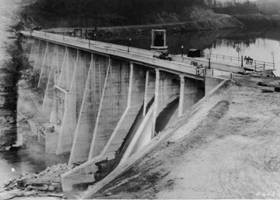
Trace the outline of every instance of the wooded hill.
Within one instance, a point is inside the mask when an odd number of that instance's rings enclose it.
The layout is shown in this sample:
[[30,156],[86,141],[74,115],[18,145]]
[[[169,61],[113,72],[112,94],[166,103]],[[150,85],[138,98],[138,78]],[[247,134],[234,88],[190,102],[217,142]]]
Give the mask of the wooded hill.
[[49,27],[54,26],[103,26],[120,25],[143,24],[178,21],[183,20],[187,20],[188,16],[187,9],[193,6],[205,6],[204,0],[35,0],[33,3],[23,9],[22,15],[24,19]]

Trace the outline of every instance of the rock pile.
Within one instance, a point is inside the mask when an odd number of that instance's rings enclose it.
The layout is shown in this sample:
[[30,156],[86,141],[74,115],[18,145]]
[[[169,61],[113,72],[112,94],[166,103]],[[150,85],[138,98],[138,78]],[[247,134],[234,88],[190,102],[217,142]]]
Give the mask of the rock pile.
[[65,164],[61,164],[50,167],[38,174],[27,174],[23,175],[18,178],[12,180],[4,186],[4,191],[1,193],[0,191],[0,199],[13,199],[14,197],[35,196],[42,196],[46,197],[47,196],[51,197],[64,198],[62,193],[61,180],[61,175],[71,168]]

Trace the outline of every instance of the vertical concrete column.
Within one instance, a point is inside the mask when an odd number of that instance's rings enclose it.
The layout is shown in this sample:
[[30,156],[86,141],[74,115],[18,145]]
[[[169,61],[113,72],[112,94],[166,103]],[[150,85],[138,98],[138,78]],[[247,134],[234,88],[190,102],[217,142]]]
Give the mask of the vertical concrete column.
[[[58,124],[59,118],[58,111],[59,113],[59,95],[58,97],[59,92],[57,86],[58,88],[60,84],[58,83],[62,82],[63,78],[62,79],[63,73],[67,72],[66,71],[66,61],[69,60],[68,55],[68,47],[65,47],[64,52],[64,54],[63,59],[61,64],[57,70],[55,76],[54,95],[52,109],[50,118],[50,122],[56,125]],[[58,57],[59,59],[59,55],[57,55]]]
[[134,65],[131,61],[130,63],[130,68],[129,83],[128,95],[127,99],[128,97],[127,104],[127,109],[131,106],[132,102],[131,104],[132,94],[133,85],[134,71]]
[[99,121],[100,123],[100,118],[104,101],[106,92],[106,90],[108,83],[109,76],[112,66],[111,67],[111,62],[112,62],[110,57],[108,57],[108,66],[106,74],[101,97],[98,112],[97,114],[95,126],[93,131],[93,135],[92,139],[89,153],[88,160],[90,160],[95,156],[94,147],[95,149],[95,144],[97,136],[97,132]]
[[80,115],[78,121],[77,126],[75,130],[73,143],[71,151],[69,160],[69,164],[84,162],[88,157],[89,148],[91,139],[92,132],[90,130],[90,124],[95,122],[94,121],[93,117],[94,113],[92,113],[91,104],[90,100],[92,96],[91,92],[95,92],[90,90],[94,89],[94,85],[91,83],[94,81],[92,81],[95,77],[95,61],[93,57],[93,54],[91,54],[91,61],[90,66],[87,77],[86,84],[86,88],[83,96],[83,100],[81,108]]
[[84,51],[80,51],[80,58],[78,62],[78,66],[77,71],[75,77],[75,83],[76,93],[75,91],[76,97],[76,105],[77,109],[76,116],[78,120],[80,113],[84,95],[85,89],[88,73],[88,71],[92,63],[91,62],[91,58],[92,58],[90,53]]
[[157,113],[155,132],[159,132],[165,128],[166,127],[168,127],[171,122],[175,120],[178,116],[178,109],[180,90],[180,80],[178,79],[178,75],[173,74],[166,72],[161,71],[160,74],[159,86],[158,93],[158,100]]
[[144,100],[143,115],[144,116],[145,116],[147,112],[148,98],[148,93],[149,89],[148,91],[149,83],[149,77],[150,73],[147,69],[146,73],[145,84],[145,89]]
[[35,54],[36,44],[36,39],[33,39],[31,43],[31,47],[28,59],[28,60],[31,64],[36,58],[37,57],[33,54]]
[[69,67],[69,51],[68,47],[65,47],[64,55],[62,64],[61,69],[61,70],[58,80],[56,84],[58,85],[56,86],[60,86],[60,87],[66,84],[67,83],[64,83],[66,80],[67,67]]
[[54,95],[52,107],[50,117],[50,123],[51,123],[55,125],[57,125],[58,121],[58,101],[57,97],[58,98],[57,90],[58,89],[54,88]]
[[192,106],[196,103],[202,98],[203,98],[205,94],[204,90],[204,81],[196,80],[189,78],[185,77],[185,83],[184,100],[184,104],[183,109],[184,107],[184,113],[192,108]]
[[[91,149],[91,153],[89,159],[91,159],[101,154],[107,145],[111,138],[115,135],[119,135],[118,140],[113,140],[115,147],[111,149],[110,152],[113,152],[109,155],[114,155],[114,150],[119,144],[127,132],[126,133],[127,127],[130,123],[130,121],[125,124],[121,122],[129,119],[126,116],[128,102],[129,85],[130,73],[130,67],[128,63],[122,60],[116,59],[111,61],[111,69],[109,74],[107,86],[105,89],[105,97],[102,102],[101,111],[98,122],[96,125]],[[141,103],[143,104],[143,100]]]
[[53,60],[51,67],[50,65],[50,70],[48,78],[47,86],[46,88],[44,97],[43,102],[43,111],[50,120],[50,115],[51,113],[54,96],[55,84],[55,79],[56,73],[59,67],[58,62],[59,62],[58,51],[58,46],[56,46],[54,50]]
[[[126,146],[126,148],[122,149],[123,155],[122,153],[121,163],[128,159],[134,153],[140,150],[151,141],[152,137],[153,137],[155,128],[154,123],[154,109],[155,99],[153,100],[153,104],[149,105],[154,97],[155,95],[155,79],[154,74],[148,70],[145,72],[144,91],[144,96],[143,113],[141,113],[143,116],[140,122],[135,122],[139,125],[137,126],[136,127],[135,131],[126,142],[124,146]],[[139,72],[135,72],[135,76],[140,73]],[[159,84],[159,79],[158,80],[158,86]],[[140,95],[138,95],[138,99]],[[159,86],[158,89],[156,90],[159,90]],[[159,73],[158,76],[159,77]]]
[[[49,62],[51,63],[50,67],[50,71],[47,85],[43,102],[43,112],[45,115],[50,121],[55,128],[58,122],[53,120],[57,120],[57,109],[58,111],[57,102],[57,92],[58,92],[55,87],[55,85],[57,82],[58,77],[57,77],[60,71],[60,67],[61,65],[60,63],[61,59],[59,55],[60,51],[59,53],[60,46],[56,45],[54,47],[52,58],[53,62]],[[55,131],[46,131],[45,134],[45,151],[48,153],[56,153],[58,139],[58,135],[57,131],[53,130]],[[55,111],[55,117],[53,111]]]
[[128,86],[127,103],[126,108],[116,126],[113,131],[113,132],[100,155],[102,155],[106,157],[106,158],[110,160],[115,158],[115,154],[119,147],[121,146],[131,124],[134,120],[132,119],[134,118],[133,113],[131,113],[132,101],[132,91],[134,88],[134,65],[131,61],[130,63],[129,82]]
[[61,72],[57,85],[67,91],[69,91],[71,86],[73,75],[73,74],[75,70],[75,66],[79,63],[75,62],[77,61],[77,50],[76,50],[66,47],[65,50],[64,59],[62,65]]
[[40,60],[39,52],[40,54],[40,46],[41,40],[38,40],[34,38],[35,39],[31,39],[27,40],[29,41],[30,48],[29,46],[30,49],[28,59],[29,63],[33,65],[34,67],[39,57]]
[[179,104],[178,113],[178,117],[181,117],[183,115],[184,109],[184,97],[185,93],[184,95],[185,87],[185,79],[183,75],[180,75],[180,89]]
[[49,44],[47,41],[43,57],[42,63],[40,69],[40,75],[38,85],[37,87],[40,88],[42,84],[43,80],[43,79],[47,78],[45,76],[45,74],[47,71],[46,67],[47,59],[49,48]]
[[59,134],[58,143],[57,147],[56,154],[60,154],[68,152],[71,150],[74,132],[76,125],[77,120],[76,115],[76,90],[75,83],[76,79],[75,78],[78,68],[79,55],[79,51],[77,48],[76,59],[74,69],[74,71],[72,75],[72,80],[70,85],[70,89],[65,98],[65,108],[62,123],[61,130]]
[[[109,160],[121,157],[125,151],[128,145],[136,133],[138,129],[141,125],[144,119],[143,114],[143,106],[145,90],[146,80],[145,81],[146,75],[146,69],[141,66],[135,65],[137,64],[130,63],[129,87],[128,94],[127,107],[118,123],[114,131],[106,145],[103,152],[101,154],[104,158]],[[147,102],[149,102],[148,99],[148,93],[147,96]]]
[[32,85],[36,87],[37,88],[40,75],[40,70],[42,62],[42,57],[45,56],[41,54],[44,54],[44,43],[40,42],[42,41],[40,40],[33,39],[31,43],[31,48],[29,58],[29,62],[31,66],[32,64],[33,69],[33,73],[34,83],[37,85]]
[[153,128],[154,134],[153,133],[154,137],[156,134],[155,130],[157,117],[158,115],[159,99],[159,95],[160,79],[160,71],[159,69],[155,69],[156,74],[155,81],[155,92],[154,105],[153,120]]
[[101,104],[101,100],[106,77],[107,77],[108,71],[109,66],[107,62],[104,62],[105,59],[103,57],[91,55],[91,61],[90,70],[89,70],[86,84],[85,88],[86,88],[84,95],[82,106],[79,117],[78,123],[76,128],[75,133],[73,144],[69,161],[69,164],[76,163],[81,163],[87,161],[92,141],[94,129],[96,124],[98,112]]
[[57,58],[56,56],[57,63],[57,67],[55,71],[55,76],[54,81],[57,86],[59,79],[61,75],[62,69],[62,65],[64,64],[66,56],[66,51],[67,47],[60,46],[56,46],[58,47],[57,50]]
[[42,41],[40,40],[38,40],[36,47],[33,48],[34,50],[35,51],[33,56],[35,56],[31,59],[30,60],[31,63],[33,61],[34,62],[33,65],[33,70],[37,72],[40,71],[41,65],[40,67],[40,62],[42,62],[42,53],[45,53],[42,50]]

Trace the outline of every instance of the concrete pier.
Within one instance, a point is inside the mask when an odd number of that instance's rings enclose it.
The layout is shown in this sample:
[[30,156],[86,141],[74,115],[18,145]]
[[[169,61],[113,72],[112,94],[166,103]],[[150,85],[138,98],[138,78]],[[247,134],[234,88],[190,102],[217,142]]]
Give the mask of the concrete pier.
[[91,59],[90,68],[86,80],[86,84],[81,109],[77,126],[74,134],[74,138],[73,145],[71,151],[71,155],[68,163],[79,163],[87,161],[89,154],[91,143],[93,136],[94,129],[100,103],[107,73],[109,69],[110,64],[108,59],[96,56],[91,53]]
[[93,134],[93,138],[89,155],[89,159],[93,158],[101,153],[105,146],[115,129],[117,129],[124,113],[126,109],[128,100],[129,88],[129,82],[131,70],[128,63],[118,62],[114,60],[111,60],[109,70],[107,76],[105,85],[102,99],[98,113],[99,114],[97,120]]

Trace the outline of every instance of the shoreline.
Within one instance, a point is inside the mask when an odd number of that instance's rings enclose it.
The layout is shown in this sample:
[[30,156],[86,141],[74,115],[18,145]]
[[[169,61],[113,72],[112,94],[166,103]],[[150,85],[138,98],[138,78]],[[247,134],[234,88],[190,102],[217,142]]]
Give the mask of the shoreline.
[[97,35],[95,36],[99,38],[112,37],[122,37],[126,35],[133,34],[138,35],[136,36],[142,35],[151,31],[151,29],[166,29],[170,33],[182,33],[184,32],[189,33],[196,32],[225,30],[234,29],[242,29],[242,24],[232,18],[227,18],[224,22],[218,21],[205,20],[191,21],[181,22],[177,22],[162,24],[135,25],[125,26],[100,27],[68,27],[56,28],[44,29],[44,31],[55,33],[66,34],[70,34],[76,29],[81,29],[83,35],[87,32],[92,33],[97,30]]

